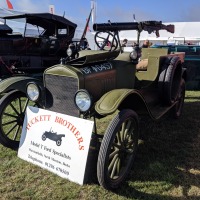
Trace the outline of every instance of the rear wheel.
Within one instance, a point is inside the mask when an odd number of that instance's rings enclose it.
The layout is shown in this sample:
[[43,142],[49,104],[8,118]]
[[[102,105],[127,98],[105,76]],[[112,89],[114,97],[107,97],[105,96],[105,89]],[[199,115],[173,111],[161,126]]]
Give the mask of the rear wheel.
[[17,150],[19,146],[19,142],[20,140],[25,113],[27,106],[36,106],[36,103],[35,103],[31,101],[26,97],[25,93],[18,91],[14,90],[4,95],[0,100],[0,143],[1,143],[5,146],[14,150]]
[[180,87],[178,92],[177,101],[176,105],[174,106],[172,112],[173,112],[173,116],[176,118],[179,118],[181,116],[183,108],[185,96],[185,82],[183,78],[181,81]]
[[56,145],[59,146],[61,145],[61,140],[60,139],[56,141]]
[[98,158],[97,167],[97,175],[100,185],[107,189],[113,189],[118,188],[127,176],[131,168],[136,152],[138,144],[139,127],[138,116],[134,111],[130,110],[124,110],[118,113],[110,123],[103,138],[100,149]]
[[165,105],[171,105],[176,101],[180,84],[182,76],[182,65],[179,57],[175,56],[177,57],[172,57],[169,61],[169,65],[165,68],[164,68],[160,74],[159,81],[159,85],[160,95]]

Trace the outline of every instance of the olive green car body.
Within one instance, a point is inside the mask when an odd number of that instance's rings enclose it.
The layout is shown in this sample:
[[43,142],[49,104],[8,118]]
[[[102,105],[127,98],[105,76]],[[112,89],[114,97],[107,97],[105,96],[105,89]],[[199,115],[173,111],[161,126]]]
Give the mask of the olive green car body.
[[[175,104],[167,105],[163,104],[161,96],[166,95],[159,92],[158,85],[159,73],[161,72],[161,68],[169,57],[180,57],[181,63],[184,61],[184,54],[181,53],[168,55],[166,49],[147,48],[142,50],[142,59],[148,59],[148,65],[146,70],[140,70],[136,69],[136,63],[134,63],[130,60],[129,53],[125,52],[121,53],[118,51],[111,52],[86,50],[81,52],[79,58],[70,62],[65,65],[59,64],[46,69],[43,75],[44,79],[31,77],[25,77],[21,76],[17,77],[13,77],[3,80],[0,84],[0,92],[3,93],[13,90],[18,90],[26,93],[26,87],[28,83],[33,82],[39,85],[41,92],[39,103],[43,109],[44,108],[66,114],[73,114],[68,112],[68,108],[61,105],[59,110],[55,109],[54,106],[47,102],[49,98],[45,98],[45,90],[48,86],[45,80],[45,76],[69,77],[77,80],[78,85],[77,90],[83,89],[87,90],[92,97],[93,101],[93,106],[90,113],[96,112],[98,116],[105,116],[113,113],[119,109],[130,108],[138,112],[148,114],[153,119],[158,119]],[[184,69],[182,69],[182,73],[180,73],[179,80],[186,77]],[[79,117],[81,113],[77,111],[75,116]],[[62,91],[66,96],[68,91]],[[162,111],[159,107],[159,105],[163,107]],[[54,81],[52,84],[56,84]]]

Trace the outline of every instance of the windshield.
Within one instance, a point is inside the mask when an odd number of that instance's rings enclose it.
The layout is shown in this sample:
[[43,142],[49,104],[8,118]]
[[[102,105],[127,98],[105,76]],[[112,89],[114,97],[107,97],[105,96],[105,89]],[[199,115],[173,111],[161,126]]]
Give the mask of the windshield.
[[[15,34],[19,33],[23,35],[24,36],[36,36],[36,37],[41,35],[44,30],[42,27],[35,26],[31,24],[26,24],[25,19],[20,19],[8,20],[7,18],[6,23],[7,25],[12,28],[13,32],[13,34]],[[26,30],[25,32],[25,28],[26,26]]]

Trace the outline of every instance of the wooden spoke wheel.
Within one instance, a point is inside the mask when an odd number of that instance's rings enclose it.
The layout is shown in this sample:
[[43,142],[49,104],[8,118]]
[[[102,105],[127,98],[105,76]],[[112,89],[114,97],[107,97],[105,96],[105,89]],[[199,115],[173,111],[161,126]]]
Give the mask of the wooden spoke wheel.
[[0,100],[0,143],[1,143],[5,146],[14,150],[17,150],[19,146],[19,143],[21,135],[23,123],[24,121],[25,113],[27,106],[37,106],[36,103],[35,103],[31,101],[27,98],[25,93],[18,91],[14,90],[4,95]]
[[119,187],[121,183],[125,180],[130,170],[133,163],[137,148],[138,144],[139,124],[137,115],[134,111],[126,109],[118,113],[110,123],[103,138],[100,149],[98,158],[97,167],[97,175],[100,185],[107,189],[114,189]]

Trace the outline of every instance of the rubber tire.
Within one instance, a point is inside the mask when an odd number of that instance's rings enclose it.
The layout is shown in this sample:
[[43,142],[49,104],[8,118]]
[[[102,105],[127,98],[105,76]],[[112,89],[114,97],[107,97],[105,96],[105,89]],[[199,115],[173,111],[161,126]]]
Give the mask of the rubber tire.
[[172,111],[173,117],[177,119],[182,115],[184,103],[185,95],[186,86],[185,85],[185,81],[186,80],[182,79],[180,85],[178,95],[177,102],[173,108]]
[[56,143],[57,146],[60,146],[62,142],[61,140],[57,140]]
[[[131,169],[134,160],[138,145],[139,129],[139,122],[137,114],[132,110],[127,109],[119,112],[113,119],[110,123],[106,131],[101,144],[98,157],[97,166],[97,177],[100,184],[102,186],[106,189],[112,190],[118,188],[127,177]],[[132,151],[129,156],[127,153],[127,149],[122,146],[121,144],[121,148],[118,148],[121,150],[121,155],[117,153],[117,157],[115,154],[117,161],[116,163],[112,157],[113,162],[114,161],[116,165],[116,167],[119,161],[123,166],[123,162],[127,156],[128,157],[127,162],[128,163],[124,163],[125,164],[124,168],[121,168],[117,171],[120,171],[119,176],[116,178],[111,178],[109,172],[108,168],[109,164],[109,156],[114,142],[116,138],[117,140],[117,134],[120,129],[122,125],[126,120],[130,120],[131,119],[132,124],[130,125],[134,125],[134,130],[133,135],[130,135],[134,138],[126,137],[126,139],[131,139],[133,142],[134,147],[131,151]],[[118,139],[118,146],[120,147],[120,143]],[[129,151],[130,151],[130,147],[129,146]],[[123,153],[123,148],[124,148],[124,152]],[[127,140],[127,144],[128,146],[128,142]]]
[[45,141],[46,139],[46,137],[43,133],[42,138],[42,140]]
[[179,57],[177,56],[173,57],[170,60],[169,66],[162,70],[159,77],[159,92],[162,100],[165,105],[171,105],[176,101],[178,94],[179,86],[181,81],[182,71],[182,65]]
[[[0,143],[6,147],[13,149],[13,150],[17,150],[19,146],[19,142],[18,138],[20,138],[21,134],[20,129],[21,129],[23,125],[24,117],[27,106],[27,104],[24,110],[19,111],[19,109],[17,109],[18,114],[19,113],[21,112],[21,114],[19,116],[14,109],[13,111],[17,114],[15,117],[9,116],[8,115],[13,113],[5,113],[5,109],[9,107],[10,103],[14,101],[15,100],[19,99],[22,97],[26,97],[26,94],[22,92],[15,90],[12,91],[4,95],[0,100]],[[13,127],[15,122],[17,128],[19,128],[19,129],[16,134],[18,136],[11,138],[8,137],[10,136],[7,131],[6,134],[2,124],[2,122],[3,124],[6,117],[10,117],[10,118],[15,121],[9,121],[14,123],[8,123],[10,124],[9,126]],[[26,99],[29,103],[28,98],[26,98]],[[14,108],[15,109],[17,108],[13,106]],[[15,128],[13,131],[16,130]],[[20,102],[22,103],[21,100]]]

